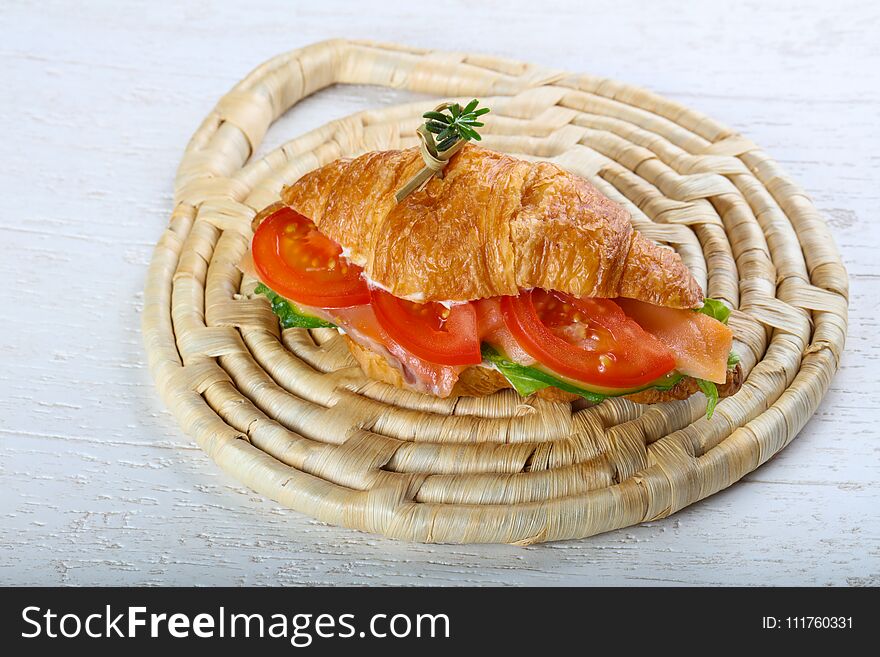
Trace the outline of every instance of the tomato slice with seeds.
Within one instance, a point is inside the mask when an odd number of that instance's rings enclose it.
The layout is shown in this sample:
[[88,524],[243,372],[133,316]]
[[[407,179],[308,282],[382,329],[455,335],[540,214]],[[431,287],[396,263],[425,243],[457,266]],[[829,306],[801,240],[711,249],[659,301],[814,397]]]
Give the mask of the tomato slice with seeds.
[[288,207],[282,207],[264,220],[256,230],[252,244],[254,265],[261,280],[278,294],[307,306],[327,308],[347,307],[369,303],[370,295],[366,282],[361,275],[362,269],[343,258],[341,246],[318,231],[312,221]]
[[371,294],[374,311],[381,326],[400,345],[418,357],[433,363],[449,365],[474,365],[482,362],[475,309],[471,303],[460,304],[449,308],[434,302],[420,304],[398,298],[380,289],[372,289]]
[[672,371],[676,365],[673,355],[658,339],[646,332],[635,322],[627,317],[616,303],[607,299],[579,298],[567,294],[536,289],[501,299],[501,310],[505,324],[526,352],[547,368],[567,378],[592,385],[613,388],[631,388],[647,384]]

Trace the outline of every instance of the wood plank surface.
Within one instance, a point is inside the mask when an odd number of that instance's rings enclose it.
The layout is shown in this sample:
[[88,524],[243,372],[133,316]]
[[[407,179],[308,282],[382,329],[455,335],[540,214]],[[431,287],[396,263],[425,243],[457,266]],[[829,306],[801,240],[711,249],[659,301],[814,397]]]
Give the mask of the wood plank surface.
[[[452,2],[445,11],[464,18],[454,30],[426,20],[421,4],[396,2],[243,3],[163,2],[5,2],[0,5],[0,195],[2,337],[0,353],[0,584],[263,584],[538,585],[717,584],[880,585],[878,332],[880,239],[880,5],[871,2],[695,3],[688,9],[678,2]],[[651,88],[731,125],[763,146],[805,188],[828,219],[851,276],[850,333],[841,368],[816,416],[784,452],[731,488],[666,519],[584,540],[528,547],[411,545],[324,525],[258,497],[224,474],[181,432],[157,396],[147,368],[139,329],[145,268],[171,208],[171,182],[185,143],[214,102],[254,66],[278,52],[335,36],[406,42],[418,46],[490,53],[610,77]],[[306,100],[273,126],[261,151],[336,116],[413,97],[388,89],[345,86]]]

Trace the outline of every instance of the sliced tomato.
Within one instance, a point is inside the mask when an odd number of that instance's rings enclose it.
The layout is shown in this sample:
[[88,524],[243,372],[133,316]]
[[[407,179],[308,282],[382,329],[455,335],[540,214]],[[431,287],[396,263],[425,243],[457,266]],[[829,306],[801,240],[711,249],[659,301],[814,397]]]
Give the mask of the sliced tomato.
[[338,308],[369,303],[370,295],[361,268],[349,262],[343,257],[340,245],[319,232],[312,221],[288,207],[282,207],[264,220],[255,232],[252,244],[253,259],[259,278],[279,295],[308,306],[327,308]]
[[381,354],[395,361],[394,366],[399,369],[406,383],[414,389],[444,398],[450,395],[458,379],[460,372],[469,366],[447,365],[430,362],[415,355],[401,346],[382,327],[377,320],[374,305],[368,304],[341,309],[336,309],[333,314],[340,328],[344,329],[349,338],[370,351]]
[[673,355],[658,339],[646,332],[635,322],[627,317],[618,305],[607,299],[577,298],[567,294],[536,289],[516,296],[501,298],[501,310],[505,324],[524,350],[546,368],[572,380],[607,388],[631,388],[647,384],[672,371],[676,365]]
[[373,289],[371,293],[373,306],[379,323],[392,339],[418,357],[431,362],[448,365],[474,365],[482,362],[475,309],[470,303],[456,305],[451,308],[432,302],[420,304],[401,299],[379,289]]
[[727,377],[727,361],[732,345],[733,334],[730,328],[712,317],[692,310],[668,308],[629,299],[619,299],[618,303],[627,315],[632,318],[646,331],[657,338],[669,348],[675,357],[677,370],[687,375],[723,384]]

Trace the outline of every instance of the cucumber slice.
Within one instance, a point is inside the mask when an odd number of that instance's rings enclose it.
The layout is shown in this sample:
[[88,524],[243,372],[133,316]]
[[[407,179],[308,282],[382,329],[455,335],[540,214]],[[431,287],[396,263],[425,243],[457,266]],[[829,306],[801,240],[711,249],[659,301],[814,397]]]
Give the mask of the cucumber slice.
[[313,316],[304,313],[290,301],[279,295],[262,283],[258,283],[254,292],[265,296],[269,299],[273,312],[278,316],[280,324],[284,329],[291,328],[335,328],[334,324]]
[[651,388],[666,390],[670,389],[682,379],[683,375],[674,372],[646,386],[628,389],[600,388],[573,384],[543,370],[533,367],[520,365],[509,360],[493,347],[484,343],[482,347],[482,353],[484,360],[493,364],[507,379],[520,395],[526,396],[546,387],[555,387],[580,396],[592,402],[597,403],[609,397],[628,395]]

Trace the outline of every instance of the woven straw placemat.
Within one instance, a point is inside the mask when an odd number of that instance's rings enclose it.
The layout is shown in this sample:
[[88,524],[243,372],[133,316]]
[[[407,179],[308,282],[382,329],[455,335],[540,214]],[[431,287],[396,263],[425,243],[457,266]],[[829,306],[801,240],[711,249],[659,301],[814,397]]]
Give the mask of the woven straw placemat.
[[[415,541],[530,543],[584,536],[666,516],[726,487],[770,458],[792,440],[815,410],[837,368],[847,327],[847,276],[825,222],[805,194],[754,143],[697,112],[643,90],[591,75],[577,75],[483,55],[429,51],[392,45],[333,40],[283,54],[261,65],[221,99],[190,141],[176,177],[174,212],[153,256],[147,280],[143,327],[150,366],[162,395],[181,425],[216,462],[243,483],[287,506],[327,522]],[[708,294],[735,307],[730,321],[747,378],[740,393],[722,401],[709,421],[704,396],[649,407],[613,399],[594,407],[524,400],[509,389],[485,398],[439,399],[398,390],[364,377],[333,329],[281,331],[266,299],[251,296],[255,281],[242,277],[235,265],[248,248],[254,212],[277,200],[281,186],[338,157],[412,146],[426,101],[358,113],[293,139],[260,160],[248,162],[271,122],[301,99],[333,83],[385,85],[465,101],[477,96],[492,109],[483,132],[485,146],[524,157],[548,159],[586,178],[631,212],[636,227],[648,237],[677,249]]]

